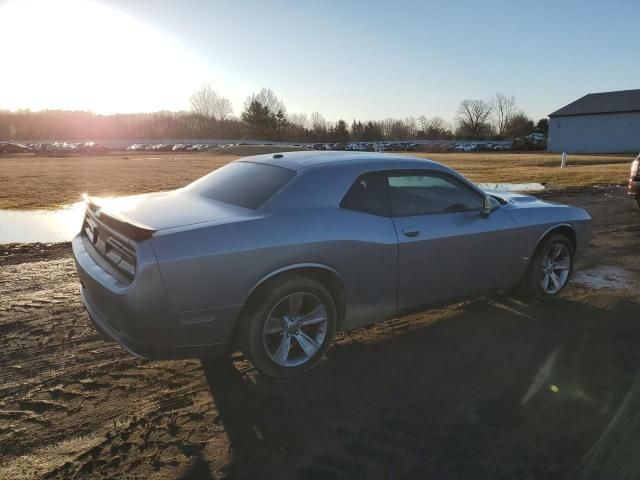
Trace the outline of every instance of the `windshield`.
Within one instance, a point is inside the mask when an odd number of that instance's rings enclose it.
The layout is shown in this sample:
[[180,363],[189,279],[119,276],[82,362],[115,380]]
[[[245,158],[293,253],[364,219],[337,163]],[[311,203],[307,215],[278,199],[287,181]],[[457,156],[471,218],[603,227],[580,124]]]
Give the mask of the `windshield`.
[[187,186],[186,189],[195,193],[211,199],[251,209],[256,209],[260,207],[295,176],[296,172],[285,168],[264,164],[240,161],[228,164],[203,177]]

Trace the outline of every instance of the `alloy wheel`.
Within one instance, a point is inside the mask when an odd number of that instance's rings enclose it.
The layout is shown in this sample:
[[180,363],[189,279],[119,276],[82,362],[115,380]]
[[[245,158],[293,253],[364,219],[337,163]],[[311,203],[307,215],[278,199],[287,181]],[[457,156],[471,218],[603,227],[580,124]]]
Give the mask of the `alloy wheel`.
[[319,298],[308,292],[297,292],[288,295],[277,302],[269,313],[263,327],[263,344],[270,359],[279,366],[286,367],[293,367],[301,365],[308,361],[316,354],[323,344],[327,333],[328,317],[326,308]]
[[541,277],[541,284],[544,291],[548,294],[552,295],[558,292],[563,288],[567,281],[569,276],[571,265],[571,253],[566,245],[559,243],[555,243],[550,246],[542,260]]

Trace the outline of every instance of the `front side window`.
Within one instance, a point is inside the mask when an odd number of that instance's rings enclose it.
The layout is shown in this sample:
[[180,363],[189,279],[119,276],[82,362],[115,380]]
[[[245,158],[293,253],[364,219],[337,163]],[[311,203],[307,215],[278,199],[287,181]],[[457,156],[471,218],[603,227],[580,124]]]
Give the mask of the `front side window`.
[[470,211],[481,211],[483,198],[476,192],[457,180],[445,174],[431,173],[389,175],[388,182],[392,216],[403,216]]
[[385,174],[374,173],[363,175],[356,180],[347,193],[340,205],[343,208],[359,211],[376,215],[389,216],[389,199],[387,189],[387,180]]
[[217,201],[252,209],[257,209],[290,181],[295,176],[296,172],[285,168],[264,164],[240,161],[227,164],[187,186],[186,189],[198,194]]

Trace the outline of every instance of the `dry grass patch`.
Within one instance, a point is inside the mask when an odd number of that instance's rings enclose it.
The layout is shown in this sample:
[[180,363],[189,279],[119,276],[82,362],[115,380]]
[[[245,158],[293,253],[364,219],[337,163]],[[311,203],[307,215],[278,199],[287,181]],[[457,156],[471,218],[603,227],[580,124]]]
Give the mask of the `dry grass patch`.
[[630,165],[634,157],[633,155],[569,155],[567,168],[560,169],[560,154],[541,153],[420,153],[416,156],[432,159],[453,168],[466,176],[471,180],[477,182],[499,183],[510,182],[516,183],[529,182],[545,183],[551,186],[570,187],[582,187],[600,184],[623,184],[627,181]]
[[[54,208],[78,201],[83,191],[98,196],[124,195],[179,188],[240,156],[292,150],[277,146],[238,146],[218,152],[190,153],[135,152],[102,156],[73,156],[66,158],[36,157],[31,154],[0,156],[0,208],[21,209]],[[633,155],[569,155],[569,168],[559,169],[560,158],[559,154],[534,153],[410,153],[443,163],[459,171],[473,181],[493,183],[510,182],[538,182],[561,187],[580,187],[598,184],[625,184]]]
[[0,158],[0,208],[25,209],[54,208],[78,201],[83,191],[98,196],[124,195],[174,189],[182,186],[239,157],[235,155],[189,154],[167,154],[150,152],[146,154],[128,155],[114,155],[99,157],[82,156],[63,158],[57,158],[26,156],[15,156]]

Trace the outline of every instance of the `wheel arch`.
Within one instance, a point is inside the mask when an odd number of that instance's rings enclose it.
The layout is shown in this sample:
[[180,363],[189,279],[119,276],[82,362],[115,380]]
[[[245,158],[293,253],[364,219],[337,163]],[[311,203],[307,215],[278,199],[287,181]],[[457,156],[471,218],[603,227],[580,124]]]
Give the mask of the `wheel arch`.
[[339,331],[344,321],[345,313],[345,285],[342,277],[338,271],[331,267],[323,264],[315,263],[298,263],[279,268],[265,275],[258,280],[249,291],[244,299],[243,306],[238,315],[232,336],[232,341],[237,343],[237,337],[244,315],[261,297],[263,293],[273,281],[287,275],[297,275],[312,278],[322,284],[331,294],[336,305],[337,321],[337,328]]
[[559,233],[567,237],[572,245],[575,253],[577,245],[577,239],[575,231],[569,223],[560,223],[546,229],[537,239],[534,246],[527,257],[527,264],[526,268],[522,274],[522,278],[524,278],[531,267],[533,258],[544,240],[549,236],[555,233]]
[[516,287],[518,293],[526,295],[528,297],[532,297],[537,298],[533,288],[529,283],[528,279],[532,268],[534,268],[534,258],[543,242],[550,236],[554,234],[560,234],[567,238],[572,247],[574,252],[577,246],[577,238],[576,233],[572,225],[568,223],[559,223],[545,230],[538,238],[535,245],[530,254],[527,267]]
[[574,253],[577,247],[577,238],[576,233],[572,225],[568,223],[562,223],[549,228],[539,237],[536,243],[535,249],[530,258],[531,258],[542,242],[550,235],[557,233],[562,235],[568,238],[572,245]]

